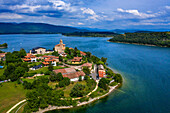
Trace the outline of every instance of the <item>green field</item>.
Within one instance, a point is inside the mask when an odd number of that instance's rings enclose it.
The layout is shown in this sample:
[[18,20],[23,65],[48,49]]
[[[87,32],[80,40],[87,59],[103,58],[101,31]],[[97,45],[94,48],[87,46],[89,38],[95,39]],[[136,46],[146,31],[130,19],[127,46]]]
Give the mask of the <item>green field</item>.
[[25,98],[25,93],[26,95],[27,90],[25,90],[21,84],[17,84],[16,82],[9,82],[7,83],[2,83],[2,86],[0,86],[0,113],[4,113],[9,110],[9,109],[17,103]]
[[[32,70],[28,72],[30,73],[39,73],[43,72],[43,73],[47,71],[48,71],[48,67],[43,67],[37,70]],[[53,67],[55,71],[55,69],[59,69],[68,68],[66,67],[55,66]]]

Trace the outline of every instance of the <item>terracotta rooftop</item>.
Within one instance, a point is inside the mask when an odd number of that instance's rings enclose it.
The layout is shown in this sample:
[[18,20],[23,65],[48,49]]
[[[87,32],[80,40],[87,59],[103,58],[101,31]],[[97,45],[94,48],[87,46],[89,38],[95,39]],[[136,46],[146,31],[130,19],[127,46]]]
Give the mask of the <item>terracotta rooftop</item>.
[[0,57],[4,57],[5,55],[6,54],[8,53],[1,53],[0,52]]
[[80,54],[85,56],[87,54],[85,53],[81,51],[80,50]]
[[52,70],[57,73],[61,72],[62,74],[71,73],[75,73],[77,71],[73,68],[67,68],[63,69],[60,69]]
[[90,63],[86,63],[81,66],[83,67],[91,67],[93,65]]
[[47,58],[43,61],[49,62],[54,61],[57,61],[55,59],[51,58]]
[[49,55],[45,55],[41,57],[48,58],[54,58],[58,59],[60,57],[56,56]]
[[31,59],[22,59],[25,61],[31,61]]
[[82,59],[82,57],[75,57],[71,60],[74,62],[75,61],[80,62]]
[[41,62],[45,65],[48,65],[50,63],[45,62]]
[[26,57],[25,55],[25,58],[35,58],[36,56],[29,53],[28,52]]
[[105,73],[105,71],[99,70],[98,73],[99,73],[99,77],[104,77]]
[[69,73],[63,74],[63,77],[68,77],[69,79],[78,78],[80,76],[85,76],[85,73],[82,71],[78,71],[80,72]]

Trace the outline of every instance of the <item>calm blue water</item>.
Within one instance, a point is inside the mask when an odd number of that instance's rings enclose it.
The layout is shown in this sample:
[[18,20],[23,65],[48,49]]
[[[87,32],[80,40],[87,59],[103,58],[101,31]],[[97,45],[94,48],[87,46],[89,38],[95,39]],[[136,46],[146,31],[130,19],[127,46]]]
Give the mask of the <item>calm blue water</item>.
[[68,110],[59,110],[48,112],[50,113],[59,112],[82,113],[143,113],[166,113],[170,112],[170,48],[166,48],[145,46],[128,44],[123,44],[107,42],[108,38],[102,38],[90,37],[86,38],[80,37],[67,37],[60,35],[53,35],[50,34],[46,35],[0,35],[0,43],[4,43],[7,42],[9,46],[7,49],[0,49],[6,51],[20,50],[18,49],[23,48],[28,51],[32,48],[38,46],[42,46],[48,49],[53,49],[54,45],[58,44],[61,37],[66,46],[72,47],[76,47],[83,51],[90,51],[95,55],[99,57],[107,57],[109,66],[119,73],[121,73],[124,78],[124,82],[122,87],[116,90],[107,97],[101,100],[96,101],[96,102],[83,107],[79,107],[74,109]]

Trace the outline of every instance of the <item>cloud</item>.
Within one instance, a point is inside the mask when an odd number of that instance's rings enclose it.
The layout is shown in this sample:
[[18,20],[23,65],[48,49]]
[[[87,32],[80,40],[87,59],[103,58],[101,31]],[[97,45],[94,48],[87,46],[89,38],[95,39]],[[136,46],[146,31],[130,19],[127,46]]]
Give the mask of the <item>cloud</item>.
[[22,16],[17,14],[11,13],[1,13],[0,15],[0,19],[19,19],[24,18]]
[[87,14],[94,15],[96,14],[92,9],[88,8],[81,8],[81,9],[83,12],[83,14]]
[[86,8],[82,7],[84,8],[80,8],[83,14],[91,15],[89,16],[88,16],[87,20],[93,20],[98,21],[100,17],[100,16],[96,14],[93,10],[89,8]]
[[76,24],[80,25],[84,25],[84,23],[79,22]]
[[137,10],[124,10],[120,8],[117,8],[117,11],[125,13],[129,13],[140,17],[142,18],[155,17],[157,16],[154,14],[150,14],[142,13]]
[[76,8],[70,6],[72,5],[69,3],[65,3],[64,1],[60,0],[48,0],[49,2],[53,4],[53,8],[60,10],[63,10],[72,12],[76,11]]
[[170,6],[165,6],[166,9],[170,9]]

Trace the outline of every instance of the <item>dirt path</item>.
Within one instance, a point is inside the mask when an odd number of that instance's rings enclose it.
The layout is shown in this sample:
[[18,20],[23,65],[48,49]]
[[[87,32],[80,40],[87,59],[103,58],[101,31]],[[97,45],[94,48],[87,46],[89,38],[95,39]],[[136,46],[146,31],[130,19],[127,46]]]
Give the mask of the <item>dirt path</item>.
[[25,99],[19,102],[15,105],[9,110],[5,113],[9,113],[19,105],[27,100]]

